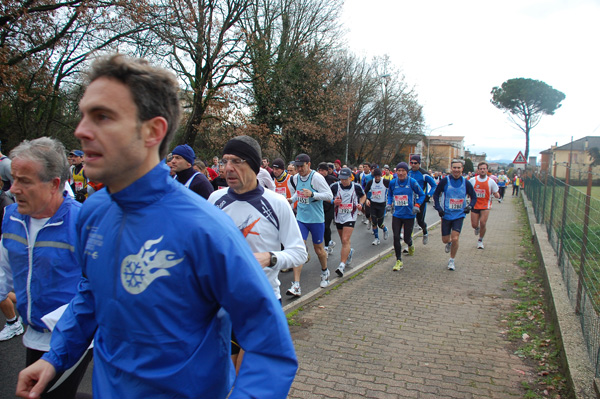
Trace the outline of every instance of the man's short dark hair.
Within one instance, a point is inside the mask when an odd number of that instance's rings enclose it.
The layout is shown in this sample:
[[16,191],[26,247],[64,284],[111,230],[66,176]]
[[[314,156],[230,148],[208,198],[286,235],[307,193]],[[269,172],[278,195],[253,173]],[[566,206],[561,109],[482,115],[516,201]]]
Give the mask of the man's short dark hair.
[[478,163],[477,168],[478,168],[482,165],[486,165],[486,166],[489,170],[489,166],[487,162],[483,161],[482,161]]
[[168,151],[168,147],[179,125],[181,114],[181,108],[178,94],[179,88],[175,75],[166,70],[152,66],[146,60],[127,57],[121,54],[116,54],[111,56],[99,58],[93,65],[88,75],[89,83],[103,77],[114,79],[127,86],[131,92],[133,100],[137,108],[138,118],[140,122],[146,121],[158,116],[166,118],[168,125],[166,134],[159,147],[159,155],[161,159],[165,157]]

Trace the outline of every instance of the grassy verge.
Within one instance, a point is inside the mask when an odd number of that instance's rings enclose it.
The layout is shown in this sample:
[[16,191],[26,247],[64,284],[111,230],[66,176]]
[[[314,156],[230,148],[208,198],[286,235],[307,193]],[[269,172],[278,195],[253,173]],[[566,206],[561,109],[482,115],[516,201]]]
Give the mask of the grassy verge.
[[508,328],[506,335],[513,345],[515,353],[525,361],[535,367],[537,374],[532,381],[522,383],[525,393],[524,398],[530,399],[539,398],[552,398],[557,399],[570,397],[570,391],[560,365],[560,343],[556,338],[553,326],[547,312],[539,261],[532,243],[532,236],[527,224],[524,208],[520,208],[519,216],[523,223],[521,246],[524,248],[524,257],[517,262],[523,273],[520,278],[511,282],[512,288],[520,301],[506,318]]

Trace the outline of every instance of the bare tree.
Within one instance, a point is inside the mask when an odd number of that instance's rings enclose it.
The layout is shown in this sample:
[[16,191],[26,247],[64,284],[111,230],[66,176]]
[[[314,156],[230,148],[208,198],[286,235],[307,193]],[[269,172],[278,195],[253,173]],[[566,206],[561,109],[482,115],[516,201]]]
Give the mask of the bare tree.
[[272,143],[275,150],[289,160],[300,151],[311,151],[319,153],[324,148],[338,140],[337,136],[344,130],[339,128],[343,116],[339,109],[342,102],[338,88],[342,78],[333,68],[331,50],[335,48],[339,14],[342,4],[340,0],[259,0],[254,2],[244,26],[249,48],[249,65],[245,72],[251,82],[248,103],[252,107],[255,126],[262,126],[266,134],[262,141],[264,148]]
[[207,118],[219,118],[219,113],[207,113],[211,106],[220,106],[216,103],[227,101],[224,94],[227,88],[237,85],[240,81],[239,69],[245,60],[246,48],[241,29],[241,23],[251,2],[250,0],[155,0],[149,2],[148,9],[143,15],[146,23],[154,25],[150,30],[154,36],[150,41],[158,43],[147,55],[174,70],[184,85],[184,106],[186,110],[186,118],[179,142],[202,148],[211,145],[210,130],[203,127]]

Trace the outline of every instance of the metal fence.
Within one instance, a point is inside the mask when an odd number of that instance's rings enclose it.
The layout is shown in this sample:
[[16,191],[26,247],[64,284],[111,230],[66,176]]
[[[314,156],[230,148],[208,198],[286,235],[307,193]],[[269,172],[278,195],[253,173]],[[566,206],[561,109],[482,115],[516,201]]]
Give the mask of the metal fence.
[[532,204],[537,222],[546,226],[549,239],[557,255],[559,267],[572,305],[579,318],[590,358],[594,364],[596,377],[600,377],[600,200],[594,198],[586,193],[586,188],[577,188],[549,175],[531,175],[525,178],[525,191]]

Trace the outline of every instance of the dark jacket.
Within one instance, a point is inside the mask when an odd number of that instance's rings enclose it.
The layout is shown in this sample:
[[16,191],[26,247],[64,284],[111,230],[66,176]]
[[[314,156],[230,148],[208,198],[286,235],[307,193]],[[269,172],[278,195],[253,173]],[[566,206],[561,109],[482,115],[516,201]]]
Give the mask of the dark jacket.
[[196,174],[196,171],[192,168],[191,168],[178,172],[176,175],[176,180],[185,185],[186,185],[189,180],[192,176],[196,175],[188,186],[189,189],[206,199],[207,199],[214,190],[212,185],[208,179],[205,175],[199,172]]

